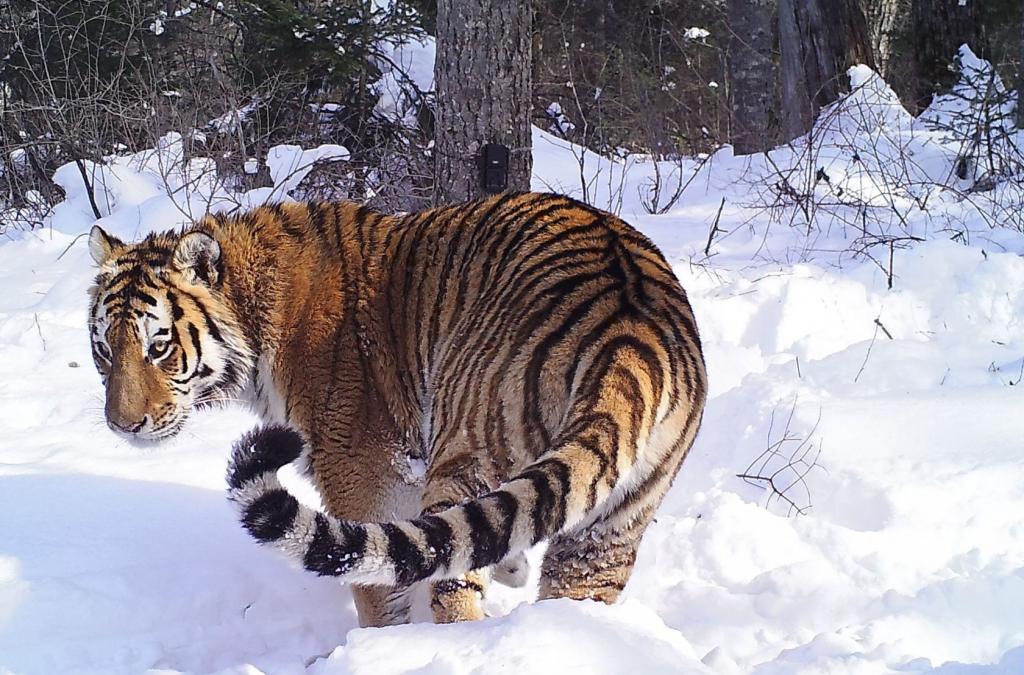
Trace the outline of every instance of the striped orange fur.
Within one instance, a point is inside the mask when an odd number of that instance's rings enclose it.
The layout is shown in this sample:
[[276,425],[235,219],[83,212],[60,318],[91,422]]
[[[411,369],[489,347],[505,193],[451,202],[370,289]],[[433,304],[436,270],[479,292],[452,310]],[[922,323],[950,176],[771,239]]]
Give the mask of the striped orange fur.
[[[122,432],[153,439],[175,433],[194,406],[239,399],[249,402],[266,423],[236,443],[228,475],[231,498],[251,535],[312,571],[353,582],[364,626],[407,621],[410,587],[421,580],[434,580],[433,607],[438,621],[477,618],[488,567],[521,561],[521,552],[540,541],[550,542],[541,574],[541,596],[615,600],[628,578],[642,534],[697,434],[708,385],[697,330],[686,295],[662,255],[647,238],[613,215],[558,195],[513,194],[397,217],[382,215],[351,203],[287,203],[232,216],[210,216],[184,230],[125,245],[95,227],[89,245],[100,268],[90,314],[94,356],[107,385],[107,422]],[[277,469],[298,460],[322,493],[326,514],[303,507],[277,482]]]

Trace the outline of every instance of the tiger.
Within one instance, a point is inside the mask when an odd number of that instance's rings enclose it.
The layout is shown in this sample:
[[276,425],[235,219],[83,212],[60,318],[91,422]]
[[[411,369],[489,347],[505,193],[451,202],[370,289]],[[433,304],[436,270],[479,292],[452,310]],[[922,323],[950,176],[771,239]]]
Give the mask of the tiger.
[[[641,538],[696,439],[709,385],[692,306],[668,262],[652,242],[617,216],[563,195],[507,192],[461,204],[400,215],[384,215],[356,202],[282,202],[231,214],[208,214],[175,231],[152,234],[128,244],[94,225],[88,247],[98,268],[88,315],[92,353],[105,387],[105,416],[110,429],[139,441],[159,441],[180,432],[192,410],[240,401],[255,411],[262,424],[234,443],[227,473],[228,497],[250,537],[311,572],[351,583],[360,625],[383,626],[408,622],[414,588],[426,582],[434,621],[442,623],[483,618],[481,601],[492,576],[521,581],[525,550],[545,541],[537,596],[616,602],[631,574]],[[300,503],[280,482],[277,471],[292,463],[321,494],[321,510]]]

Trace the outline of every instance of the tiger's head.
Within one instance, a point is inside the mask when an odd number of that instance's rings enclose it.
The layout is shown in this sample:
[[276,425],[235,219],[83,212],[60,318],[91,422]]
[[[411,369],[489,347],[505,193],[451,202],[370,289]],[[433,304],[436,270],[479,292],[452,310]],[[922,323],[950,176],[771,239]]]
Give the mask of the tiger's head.
[[91,294],[89,324],[93,358],[106,387],[105,415],[108,426],[115,431],[141,440],[159,440],[178,433],[193,408],[225,401],[239,393],[250,377],[252,357],[224,288],[224,264],[220,245],[209,230],[195,229],[181,233],[152,234],[137,244],[126,244],[94,225],[89,236],[89,250],[99,269]]

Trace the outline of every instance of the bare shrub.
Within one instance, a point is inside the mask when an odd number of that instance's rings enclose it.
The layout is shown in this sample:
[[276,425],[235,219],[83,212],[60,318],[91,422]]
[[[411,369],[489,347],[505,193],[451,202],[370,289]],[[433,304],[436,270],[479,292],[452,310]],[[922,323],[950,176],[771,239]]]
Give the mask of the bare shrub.
[[[290,143],[305,147],[326,143],[348,147],[351,157],[345,169],[318,170],[295,196],[365,199],[384,209],[415,208],[430,189],[429,133],[426,92],[419,91],[390,55],[389,45],[423,35],[404,3],[382,8],[367,2],[291,11],[286,2],[267,7],[249,0],[181,4],[144,0],[122,2],[13,0],[0,6],[0,202],[5,221],[24,227],[37,227],[64,193],[51,179],[58,166],[76,162],[96,218],[109,212],[102,183],[113,158],[167,145],[168,134],[179,134],[175,154],[155,157],[166,186],[187,217],[196,218],[196,195],[237,192],[270,185],[264,162],[272,146]],[[417,109],[399,119],[378,111],[377,82],[386,70],[402,84]]]
[[777,501],[785,505],[787,516],[804,515],[812,509],[811,493],[806,480],[813,470],[825,470],[818,462],[821,452],[821,445],[811,440],[820,421],[820,416],[808,433],[797,433],[791,428],[797,404],[794,400],[780,432],[775,429],[775,410],[771,416],[767,437],[767,447],[746,469],[736,476],[749,484],[754,485],[767,491],[766,507]]

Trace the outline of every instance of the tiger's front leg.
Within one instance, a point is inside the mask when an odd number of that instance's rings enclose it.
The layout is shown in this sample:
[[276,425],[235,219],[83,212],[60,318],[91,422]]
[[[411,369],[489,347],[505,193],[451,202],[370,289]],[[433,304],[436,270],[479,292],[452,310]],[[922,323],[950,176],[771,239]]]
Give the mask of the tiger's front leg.
[[[423,487],[397,468],[406,465],[408,460],[398,449],[400,444],[385,439],[379,442],[365,441],[360,446],[358,459],[348,454],[342,459],[329,450],[323,451],[318,462],[316,455],[311,459],[312,478],[319,489],[326,511],[336,517],[369,522],[384,522],[398,518],[407,518],[416,516]],[[380,627],[409,623],[414,587],[353,586],[352,590],[360,627]],[[358,472],[352,469],[360,464]]]
[[[486,570],[475,570],[455,578],[432,582],[430,590],[430,605],[435,623],[451,623],[481,619],[485,616],[481,604],[490,577]],[[439,470],[433,471],[428,476],[423,499],[424,513],[437,513],[486,492],[489,487],[471,479],[468,476],[478,476],[476,462],[455,461],[440,464]]]
[[451,623],[476,620],[484,618],[481,601],[486,590],[487,580],[485,572],[477,570],[456,578],[433,582],[431,586],[431,609],[435,623]]
[[409,623],[413,587],[354,586],[352,590],[358,615],[360,627],[381,627]]

